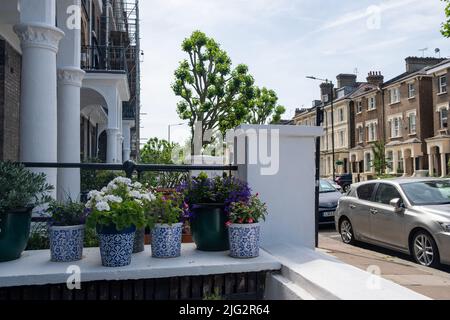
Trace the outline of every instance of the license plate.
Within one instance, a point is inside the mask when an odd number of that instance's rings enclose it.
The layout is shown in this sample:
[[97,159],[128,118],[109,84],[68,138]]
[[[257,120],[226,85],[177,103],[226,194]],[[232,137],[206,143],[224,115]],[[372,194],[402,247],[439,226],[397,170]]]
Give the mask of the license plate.
[[335,216],[335,212],[333,211],[331,212],[324,212],[323,215],[325,217],[331,217]]

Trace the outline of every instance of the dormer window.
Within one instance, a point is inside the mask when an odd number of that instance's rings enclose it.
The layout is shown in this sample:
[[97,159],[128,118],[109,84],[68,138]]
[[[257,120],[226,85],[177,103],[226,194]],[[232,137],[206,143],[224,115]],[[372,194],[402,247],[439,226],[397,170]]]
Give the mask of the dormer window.
[[447,93],[447,76],[445,75],[440,77],[439,77],[438,81],[439,89],[439,94],[442,94]]
[[390,95],[390,104],[400,103],[400,88],[398,87],[396,88],[394,88],[389,91]]
[[415,97],[416,93],[415,86],[413,83],[409,83],[411,84],[408,84],[408,98],[410,98],[410,99]]

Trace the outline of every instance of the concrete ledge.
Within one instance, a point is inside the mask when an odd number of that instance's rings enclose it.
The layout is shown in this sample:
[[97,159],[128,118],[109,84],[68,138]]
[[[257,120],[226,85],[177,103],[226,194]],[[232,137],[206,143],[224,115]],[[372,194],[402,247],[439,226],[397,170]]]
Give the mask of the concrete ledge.
[[50,254],[48,250],[40,251],[29,251],[24,253],[21,259],[12,262],[0,263],[0,287],[7,287],[41,285],[66,283],[69,276],[66,272],[69,266],[78,266],[81,270],[81,282],[109,280],[130,280],[163,278],[234,273],[241,273],[280,270],[282,265],[262,249],[258,258],[246,260],[240,260],[229,257],[227,252],[203,252],[196,250],[194,244],[184,244],[182,250],[182,256],[174,259],[157,259],[151,258],[151,248],[147,246],[145,252],[134,255],[131,265],[123,268],[108,268],[101,266],[100,253],[98,248],[84,249],[84,259],[75,263],[54,263],[50,261]]
[[310,249],[291,245],[282,244],[266,246],[265,250],[274,256],[283,266],[281,273],[284,277],[312,295],[316,299],[337,300],[429,300],[429,298],[414,292],[397,284],[344,263],[334,258]]

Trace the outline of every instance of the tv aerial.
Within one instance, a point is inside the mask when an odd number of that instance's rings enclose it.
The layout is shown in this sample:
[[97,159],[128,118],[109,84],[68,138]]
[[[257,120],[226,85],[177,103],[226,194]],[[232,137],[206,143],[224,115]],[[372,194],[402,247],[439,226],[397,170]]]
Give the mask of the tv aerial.
[[424,49],[420,49],[418,50],[422,52],[422,57],[425,57],[425,52],[429,49],[427,48],[422,48]]

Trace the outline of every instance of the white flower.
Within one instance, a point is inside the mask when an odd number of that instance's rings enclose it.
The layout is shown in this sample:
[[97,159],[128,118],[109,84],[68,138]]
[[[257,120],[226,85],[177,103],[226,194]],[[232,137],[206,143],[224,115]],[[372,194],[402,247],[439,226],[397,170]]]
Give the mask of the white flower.
[[130,191],[130,196],[136,199],[142,199],[142,194],[138,191],[137,191],[133,190],[135,191]]
[[98,192],[100,191],[92,190],[94,191],[90,191],[88,195],[88,199],[90,200],[101,201],[104,195],[104,193],[102,192]]
[[130,186],[132,185],[132,183],[131,179],[123,177],[118,177],[113,180],[114,185],[115,183],[124,184]]
[[107,187],[107,191],[112,191],[117,189],[119,187],[113,182],[115,181],[113,181],[109,183]]
[[141,189],[143,186],[141,183],[137,182],[136,181],[133,185],[133,187],[137,189]]
[[96,209],[101,212],[104,211],[110,211],[110,207],[108,203],[101,201],[103,202],[98,202],[96,205]]
[[157,198],[151,193],[145,193],[141,195],[142,199],[149,201],[153,201]]
[[108,195],[104,197],[104,200],[108,202],[115,203],[122,203],[123,201],[124,200],[120,197],[112,195]]

